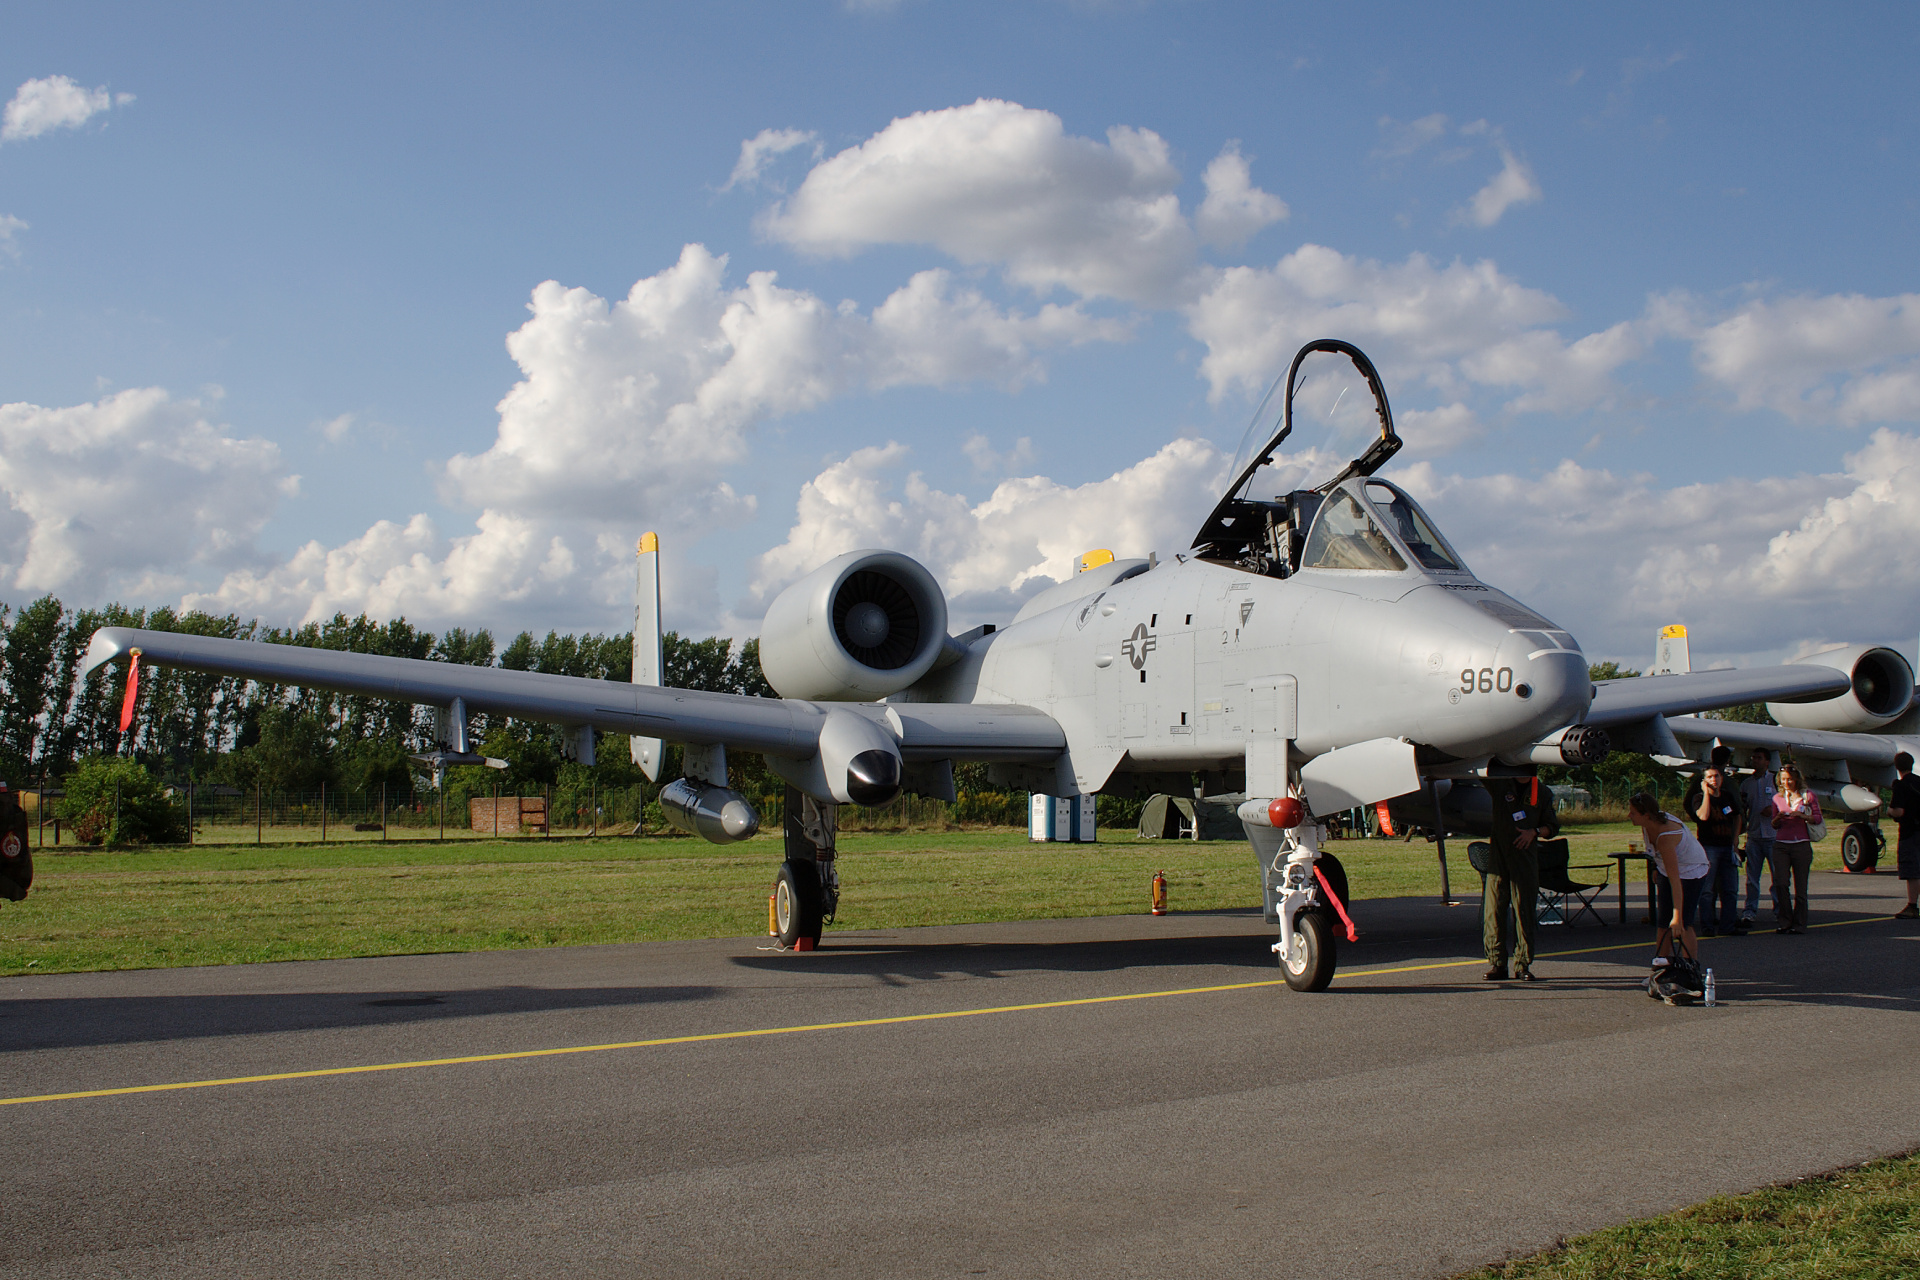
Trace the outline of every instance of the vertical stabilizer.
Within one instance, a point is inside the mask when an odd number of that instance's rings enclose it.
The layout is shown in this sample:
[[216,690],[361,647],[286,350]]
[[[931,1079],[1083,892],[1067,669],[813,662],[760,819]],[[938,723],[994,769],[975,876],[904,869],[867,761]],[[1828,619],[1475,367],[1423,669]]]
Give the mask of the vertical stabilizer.
[[1655,659],[1646,675],[1685,674],[1691,672],[1689,645],[1687,628],[1682,624],[1673,624],[1662,628],[1657,637]]
[[[661,642],[658,538],[654,532],[646,532],[637,543],[637,569],[631,677],[633,684],[659,686],[663,683],[663,655]],[[652,782],[658,779],[664,748],[661,739],[633,735],[630,739],[631,758]]]

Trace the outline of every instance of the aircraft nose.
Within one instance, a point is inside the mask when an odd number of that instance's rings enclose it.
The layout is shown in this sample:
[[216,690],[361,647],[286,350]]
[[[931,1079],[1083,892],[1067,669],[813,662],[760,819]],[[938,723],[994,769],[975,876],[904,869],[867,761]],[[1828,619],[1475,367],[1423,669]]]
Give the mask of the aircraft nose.
[[1592,686],[1585,657],[1576,650],[1557,648],[1543,650],[1537,639],[1510,634],[1502,646],[1501,659],[1513,669],[1518,718],[1523,723],[1515,727],[1530,732],[1537,727],[1541,735],[1584,718],[1591,700]]

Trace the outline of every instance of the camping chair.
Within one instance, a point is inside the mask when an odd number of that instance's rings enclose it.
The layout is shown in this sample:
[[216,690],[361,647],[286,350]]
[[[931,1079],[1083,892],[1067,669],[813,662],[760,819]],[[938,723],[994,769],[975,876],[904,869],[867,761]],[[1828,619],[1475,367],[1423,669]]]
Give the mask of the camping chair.
[[[1578,867],[1569,867],[1570,850],[1566,839],[1537,841],[1539,872],[1539,923],[1562,923],[1571,929],[1584,912],[1605,928],[1605,922],[1593,905],[1593,901],[1609,886],[1611,864],[1583,864]],[[1587,884],[1574,881],[1569,874],[1572,869],[1601,870],[1604,876],[1599,884]]]

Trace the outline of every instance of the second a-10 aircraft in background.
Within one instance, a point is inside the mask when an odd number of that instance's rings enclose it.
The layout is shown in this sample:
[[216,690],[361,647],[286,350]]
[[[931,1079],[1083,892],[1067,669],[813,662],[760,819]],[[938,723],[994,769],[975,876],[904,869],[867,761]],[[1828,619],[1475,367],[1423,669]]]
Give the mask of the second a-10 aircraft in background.
[[[1477,577],[1409,493],[1375,473],[1401,448],[1377,370],[1355,346],[1325,338],[1302,347],[1257,414],[1227,489],[1184,555],[1100,561],[1027,601],[1009,622],[950,636],[943,592],[925,567],[897,551],[859,550],[835,558],[786,589],[769,608],[759,640],[763,669],[779,700],[660,688],[657,541],[642,539],[633,684],[116,628],[94,634],[87,669],[124,654],[150,663],[412,701],[437,707],[441,744],[430,765],[482,763],[468,742],[468,717],[477,711],[557,724],[580,759],[592,760],[596,731],[631,735],[634,759],[656,777],[668,742],[682,745],[682,776],[662,788],[661,802],[675,824],[721,843],[753,835],[760,815],[727,785],[726,751],[757,751],[786,782],[785,843],[775,894],[781,940],[802,948],[818,940],[842,893],[833,840],[838,804],[884,804],[905,789],[951,800],[955,761],[985,761],[1001,784],[1056,796],[1191,789],[1234,802],[1255,855],[1282,973],[1296,989],[1324,989],[1334,972],[1346,877],[1321,846],[1320,818],[1343,810],[1456,782],[1602,758],[1609,736],[1650,733],[1662,717],[1757,700],[1832,699],[1849,691],[1848,676],[1823,664],[1594,684],[1570,633]],[[1294,428],[1296,393],[1305,385],[1314,403],[1361,411],[1370,443],[1358,456],[1309,489],[1282,482],[1274,459]]]

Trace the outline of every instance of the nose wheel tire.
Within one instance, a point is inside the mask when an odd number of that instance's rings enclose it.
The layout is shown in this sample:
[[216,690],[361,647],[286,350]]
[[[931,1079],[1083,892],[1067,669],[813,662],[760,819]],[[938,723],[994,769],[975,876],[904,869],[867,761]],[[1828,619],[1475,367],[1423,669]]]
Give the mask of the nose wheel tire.
[[1324,914],[1318,910],[1305,910],[1294,921],[1291,950],[1279,953],[1280,966],[1288,986],[1297,991],[1314,992],[1326,989],[1335,971],[1337,960],[1335,933]]
[[774,887],[775,927],[781,947],[794,948],[803,937],[817,944],[823,928],[823,893],[817,865],[810,861],[788,860],[783,863]]

